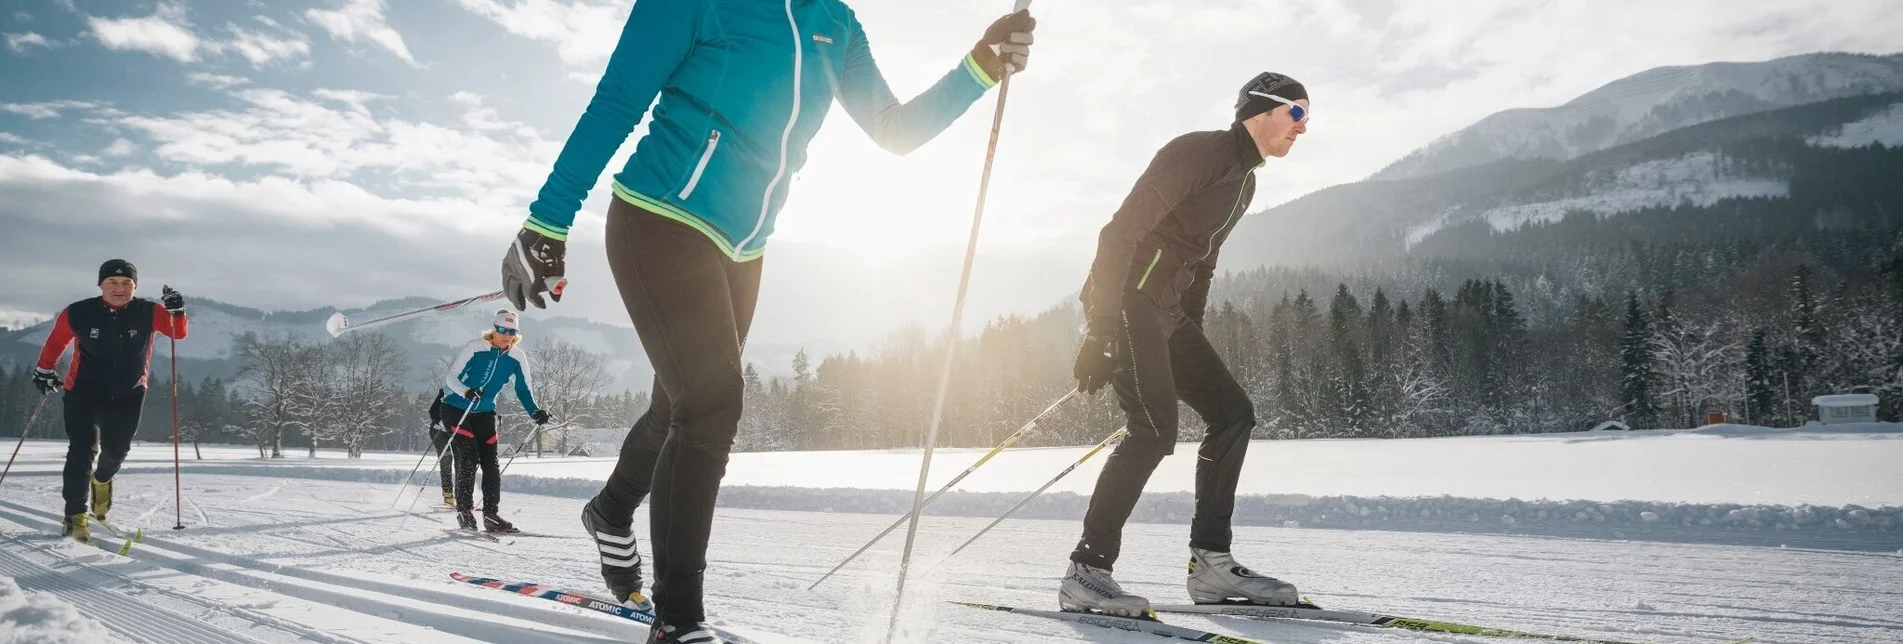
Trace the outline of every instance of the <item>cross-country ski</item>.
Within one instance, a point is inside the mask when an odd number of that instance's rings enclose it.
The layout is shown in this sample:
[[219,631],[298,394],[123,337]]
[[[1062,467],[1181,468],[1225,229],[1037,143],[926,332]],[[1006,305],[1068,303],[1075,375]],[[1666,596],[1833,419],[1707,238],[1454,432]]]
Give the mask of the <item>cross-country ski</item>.
[[1176,641],[1228,644],[1898,644],[1903,638],[1903,181],[1903,19],[1890,2],[1713,3],[1559,0],[1538,3],[778,0],[287,0],[268,2],[61,0],[0,10],[0,458],[0,644],[465,644],[1140,644]]

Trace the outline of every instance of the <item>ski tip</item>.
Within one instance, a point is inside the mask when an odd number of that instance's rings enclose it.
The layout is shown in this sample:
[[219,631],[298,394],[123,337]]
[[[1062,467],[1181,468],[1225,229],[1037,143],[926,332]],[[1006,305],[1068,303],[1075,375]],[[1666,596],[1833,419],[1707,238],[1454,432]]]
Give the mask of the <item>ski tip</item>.
[[348,323],[347,318],[340,312],[335,312],[326,320],[326,331],[334,338],[339,336]]

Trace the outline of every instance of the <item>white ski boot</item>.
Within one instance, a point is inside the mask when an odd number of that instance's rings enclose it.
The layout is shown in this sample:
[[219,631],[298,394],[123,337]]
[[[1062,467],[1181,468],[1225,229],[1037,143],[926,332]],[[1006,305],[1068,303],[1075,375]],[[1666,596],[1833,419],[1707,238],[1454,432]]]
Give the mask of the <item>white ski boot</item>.
[[1059,602],[1061,610],[1073,612],[1096,612],[1125,617],[1147,617],[1151,615],[1150,603],[1146,598],[1126,592],[1112,577],[1110,571],[1071,561],[1059,592]]
[[1243,603],[1276,606],[1295,606],[1304,604],[1295,586],[1275,578],[1258,574],[1236,562],[1231,553],[1210,551],[1192,547],[1188,566],[1187,591],[1195,604]]

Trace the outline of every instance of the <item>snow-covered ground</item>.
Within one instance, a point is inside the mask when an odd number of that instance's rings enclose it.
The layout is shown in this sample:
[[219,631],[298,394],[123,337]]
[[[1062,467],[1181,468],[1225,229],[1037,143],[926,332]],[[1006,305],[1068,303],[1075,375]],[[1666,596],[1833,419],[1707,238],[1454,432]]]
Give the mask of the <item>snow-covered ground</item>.
[[[1242,561],[1295,582],[1323,605],[1654,644],[1720,642],[1752,634],[1761,644],[1903,642],[1903,481],[1898,480],[1903,434],[1895,424],[1841,429],[1776,430],[1723,426],[1694,431],[1381,441],[1284,441],[1253,444],[1235,548]],[[446,536],[451,515],[405,497],[395,507],[396,481],[417,461],[413,453],[263,462],[246,448],[207,448],[208,462],[186,462],[183,512],[172,507],[171,446],[140,444],[120,482],[114,520],[148,530],[129,558],[56,538],[61,444],[31,441],[0,490],[0,580],[0,604],[0,641],[46,641],[34,632],[111,629],[110,642],[589,642],[633,640],[643,631],[604,616],[452,582],[450,570],[584,588],[598,586],[592,547],[580,537],[575,516],[609,463],[602,459],[516,460],[505,480],[504,512],[518,527],[551,535],[493,544]],[[893,520],[910,495],[915,451],[736,455],[710,553],[709,604],[718,624],[765,641],[874,642],[882,635],[901,536],[892,537],[814,592],[807,585]],[[1012,520],[908,588],[907,642],[1152,642],[1152,637],[955,607],[944,599],[1048,607],[1082,508],[1073,492],[1087,489],[1097,470],[1086,465],[1060,484],[1068,499]],[[1154,476],[1149,499],[1128,531],[1118,575],[1128,588],[1161,601],[1184,601],[1181,584],[1186,498],[1193,449],[1182,449]],[[991,463],[942,502],[957,510],[925,520],[914,571],[930,569],[964,539],[1083,450],[1055,448],[1016,451]],[[1475,636],[1431,635],[1322,624],[1172,616],[1169,621],[1281,644],[1364,644],[1491,641]],[[1583,526],[1623,522],[1622,511],[1652,512],[1648,533],[1586,540],[1535,528],[1541,497],[1592,509]],[[1743,546],[1716,529],[1729,522],[1730,530],[1800,537],[1821,529],[1842,532],[1845,548]],[[1678,521],[1729,503],[1763,516],[1835,512],[1845,527],[1718,518],[1717,525]],[[1527,498],[1512,512],[1469,523],[1464,516],[1381,525],[1373,518],[1421,510],[1469,510],[1512,497]],[[1319,503],[1363,524],[1248,518]],[[978,456],[959,449],[934,466],[944,481]]]

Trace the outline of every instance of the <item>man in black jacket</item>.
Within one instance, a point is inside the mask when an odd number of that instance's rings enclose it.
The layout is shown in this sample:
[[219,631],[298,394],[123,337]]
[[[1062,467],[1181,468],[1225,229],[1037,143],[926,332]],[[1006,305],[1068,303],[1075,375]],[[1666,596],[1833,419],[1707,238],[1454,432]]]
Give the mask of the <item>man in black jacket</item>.
[[1134,616],[1149,612],[1148,599],[1123,591],[1110,574],[1120,549],[1121,531],[1155,466],[1176,448],[1179,397],[1204,419],[1209,429],[1198,451],[1195,516],[1191,527],[1188,590],[1195,603],[1231,601],[1283,605],[1299,602],[1293,585],[1254,573],[1236,563],[1229,552],[1235,489],[1255,418],[1251,402],[1214,351],[1201,329],[1205,305],[1221,245],[1251,202],[1255,188],[1254,172],[1269,157],[1285,157],[1307,124],[1308,98],[1303,85],[1281,74],[1263,73],[1250,80],[1239,93],[1234,121],[1227,130],[1191,132],[1168,142],[1157,154],[1100,235],[1098,251],[1081,295],[1088,326],[1073,369],[1081,391],[1092,393],[1110,383],[1126,416],[1130,435],[1105,461],[1059,596],[1062,609]]

